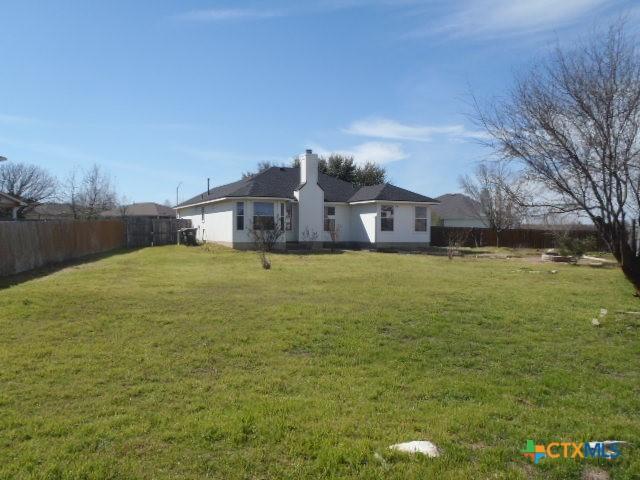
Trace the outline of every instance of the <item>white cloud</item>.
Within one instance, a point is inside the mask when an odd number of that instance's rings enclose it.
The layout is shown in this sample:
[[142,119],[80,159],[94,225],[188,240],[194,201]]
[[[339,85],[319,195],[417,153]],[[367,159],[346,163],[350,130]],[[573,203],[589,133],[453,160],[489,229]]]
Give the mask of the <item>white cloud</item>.
[[73,147],[59,144],[15,140],[3,137],[0,137],[0,145],[4,145],[11,148],[28,150],[44,157],[50,157],[60,159],[67,162],[71,161],[84,163],[97,161],[95,157]]
[[458,3],[451,13],[446,13],[433,23],[424,28],[411,32],[408,36],[423,36],[438,35],[487,37],[530,33],[548,31],[574,23],[588,14],[592,14],[615,3],[613,0],[466,0]]
[[484,133],[479,131],[467,130],[464,126],[459,124],[434,126],[414,125],[403,124],[393,120],[381,118],[361,120],[354,122],[345,129],[345,133],[362,136],[387,139],[421,141],[430,141],[436,136],[443,136],[454,139],[484,138]]
[[213,9],[192,10],[178,15],[175,18],[182,21],[201,22],[205,23],[210,22],[218,22],[238,20],[243,20],[262,19],[278,17],[284,15],[283,11],[269,10],[223,8]]
[[0,114],[0,124],[13,125],[30,125],[38,123],[42,123],[40,121],[34,118],[30,117],[21,116],[5,114]]
[[408,155],[400,144],[383,142],[366,142],[349,148],[329,150],[317,145],[313,150],[321,156],[327,156],[333,153],[353,157],[356,163],[361,164],[368,162],[372,162],[378,164],[384,164],[408,158]]

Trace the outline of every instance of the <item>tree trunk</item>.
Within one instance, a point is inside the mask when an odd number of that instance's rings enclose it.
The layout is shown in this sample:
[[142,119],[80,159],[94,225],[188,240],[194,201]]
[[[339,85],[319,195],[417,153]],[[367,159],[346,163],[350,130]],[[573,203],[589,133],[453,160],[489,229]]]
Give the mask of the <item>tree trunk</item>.
[[627,280],[631,282],[636,290],[636,296],[640,296],[640,258],[633,254],[632,248],[625,242],[622,243],[619,254],[614,254]]
[[500,247],[499,234],[499,233],[496,229],[495,233],[496,237],[496,247],[498,248]]

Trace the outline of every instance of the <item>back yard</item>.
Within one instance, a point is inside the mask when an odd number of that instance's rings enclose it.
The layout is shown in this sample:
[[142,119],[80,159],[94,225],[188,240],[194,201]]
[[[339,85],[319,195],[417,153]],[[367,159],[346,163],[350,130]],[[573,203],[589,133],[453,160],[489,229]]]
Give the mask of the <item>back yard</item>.
[[[357,252],[329,255],[274,255],[272,271],[262,270],[254,253],[168,246],[125,252],[0,290],[0,478],[92,479],[305,478],[580,478],[586,465],[597,466],[619,479],[640,477],[640,340],[640,316],[619,312],[640,310],[640,304],[618,270],[562,265],[533,265],[517,259],[498,260]],[[618,439],[632,442],[615,461],[545,459],[534,466],[520,454],[528,438],[540,442]],[[432,440],[444,453],[437,460],[388,453],[388,444],[417,439]],[[590,324],[603,307],[610,311],[598,328]]]

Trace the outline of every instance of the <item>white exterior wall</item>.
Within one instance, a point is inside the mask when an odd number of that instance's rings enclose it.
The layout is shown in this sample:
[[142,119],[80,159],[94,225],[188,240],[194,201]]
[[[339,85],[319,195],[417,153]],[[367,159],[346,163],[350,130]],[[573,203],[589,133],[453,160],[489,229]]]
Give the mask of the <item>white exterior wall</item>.
[[[252,226],[253,222],[254,204],[254,200],[238,200],[233,202],[233,216],[232,220],[233,236],[233,240],[234,244],[241,244],[254,243],[249,233],[249,230]],[[236,225],[237,202],[241,201],[244,202],[244,230],[237,230]],[[281,205],[287,202],[267,199],[256,199],[255,202],[262,203],[274,203],[274,220],[279,223]],[[284,243],[286,240],[286,235],[282,235],[278,240],[279,243]],[[286,205],[285,207],[285,215],[286,213]]]
[[[249,233],[253,220],[253,200],[241,199],[233,199],[200,206],[189,207],[178,210],[179,218],[189,219],[197,230],[196,235],[199,242],[214,242],[223,244],[228,246],[252,243],[253,241]],[[244,202],[244,230],[236,229],[237,202]],[[275,221],[279,221],[281,204],[287,204],[283,201],[268,199],[255,200],[259,202],[273,203]],[[297,206],[294,202],[294,231],[288,231],[278,240],[282,243],[293,240],[297,240],[297,237],[293,237],[296,225],[295,221],[297,217],[296,212]],[[205,208],[205,220],[202,222],[201,207]]]
[[298,221],[299,215],[298,208],[298,204],[294,202],[290,202],[292,206],[292,216],[291,223],[292,229],[286,232],[286,241],[294,242],[298,240]]
[[324,226],[324,192],[318,184],[318,168],[319,158],[309,150],[306,153],[300,156],[301,186],[300,190],[293,192],[298,201],[298,240],[302,242],[310,240],[306,236],[307,233],[316,236],[317,240],[322,242]]
[[353,205],[349,207],[351,224],[350,231],[350,241],[354,242],[369,243],[375,243],[376,239],[376,220],[378,213],[378,209],[377,204],[371,204]]
[[[415,205],[411,204],[394,204],[392,201],[387,203],[381,203],[377,205],[376,238],[376,243],[421,243],[425,244],[430,242],[431,217],[431,207],[427,205],[427,228],[426,232],[415,232]],[[394,208],[394,231],[381,231],[380,210],[382,205],[392,205]]]
[[[329,202],[324,204],[324,206],[331,206],[335,207],[335,221],[337,232],[337,242],[348,242],[353,241],[351,238],[351,207],[347,204],[333,203]],[[324,231],[321,237],[323,242],[331,242],[331,237],[330,232]],[[323,212],[323,231],[324,229],[324,210]]]
[[[293,203],[293,231],[288,231],[279,239],[280,243],[305,239],[301,238],[305,228],[309,225],[309,230],[319,232],[318,241],[331,242],[330,232],[324,232],[324,206],[334,206],[336,210],[336,224],[339,229],[338,242],[352,242],[372,244],[405,244],[409,243],[422,244],[430,243],[431,215],[431,207],[427,205],[427,232],[415,232],[415,204],[373,203],[351,205],[319,201],[317,197],[325,195],[319,187],[302,194],[302,199],[315,199],[304,205]],[[205,221],[201,220],[201,205],[179,210],[180,218],[190,219],[197,232],[197,239],[202,242],[215,242],[230,246],[245,247],[253,242],[248,232],[253,222],[254,201],[274,203],[275,222],[279,221],[281,205],[286,205],[286,201],[265,199],[246,200],[230,200],[204,205],[205,213]],[[394,231],[381,231],[380,211],[382,205],[394,205]],[[237,201],[243,201],[245,217],[244,230],[236,230]],[[315,222],[311,223],[308,216],[301,229],[299,223],[299,209],[303,210],[302,215],[310,215]]]
[[[217,242],[230,245],[233,241],[233,213],[234,203],[227,201],[222,202],[186,208],[180,210],[180,218],[190,219],[193,227],[197,228],[197,239],[202,242]],[[204,222],[202,219],[201,208],[204,208]]]

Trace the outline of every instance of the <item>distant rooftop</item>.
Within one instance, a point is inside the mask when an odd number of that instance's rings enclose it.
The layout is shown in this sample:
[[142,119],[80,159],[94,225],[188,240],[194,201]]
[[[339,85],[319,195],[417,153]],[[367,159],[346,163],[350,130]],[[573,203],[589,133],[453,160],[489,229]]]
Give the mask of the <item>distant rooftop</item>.
[[433,212],[441,218],[446,219],[457,219],[478,218],[478,216],[481,211],[479,203],[466,195],[459,193],[450,193],[436,197],[440,204],[433,206]]
[[105,211],[101,213],[101,216],[106,217],[136,216],[153,217],[168,217],[175,218],[176,214],[175,210],[171,207],[152,202],[143,202],[141,203],[135,203],[128,205],[124,208],[124,213],[122,208],[117,208]]

